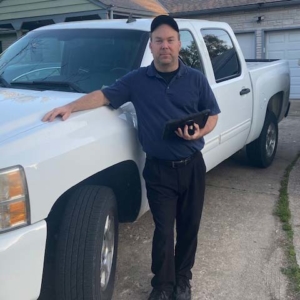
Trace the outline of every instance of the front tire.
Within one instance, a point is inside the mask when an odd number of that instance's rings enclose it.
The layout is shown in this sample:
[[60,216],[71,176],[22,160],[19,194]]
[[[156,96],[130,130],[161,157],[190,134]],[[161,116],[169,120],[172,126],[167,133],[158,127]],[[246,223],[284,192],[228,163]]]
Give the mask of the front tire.
[[62,300],[110,300],[113,292],[116,268],[118,237],[118,221],[117,206],[114,194],[112,190],[106,187],[89,186],[77,188],[70,198],[64,215],[58,238],[56,266],[56,287],[57,299]]
[[276,153],[278,141],[278,126],[277,119],[273,112],[267,111],[265,120],[260,136],[254,141],[247,145],[247,154],[248,158],[252,165],[263,168],[270,166],[274,159]]

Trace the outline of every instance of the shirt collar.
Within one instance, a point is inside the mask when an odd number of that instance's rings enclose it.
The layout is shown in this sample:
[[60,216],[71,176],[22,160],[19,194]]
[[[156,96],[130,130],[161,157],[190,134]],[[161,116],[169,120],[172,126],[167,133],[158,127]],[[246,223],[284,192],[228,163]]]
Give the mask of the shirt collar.
[[[180,77],[184,75],[184,74],[188,72],[188,68],[179,58],[179,69],[177,75],[176,73],[176,77]],[[153,60],[150,66],[148,66],[147,75],[151,77],[158,76],[160,76],[159,75],[156,70],[154,66],[154,63]]]

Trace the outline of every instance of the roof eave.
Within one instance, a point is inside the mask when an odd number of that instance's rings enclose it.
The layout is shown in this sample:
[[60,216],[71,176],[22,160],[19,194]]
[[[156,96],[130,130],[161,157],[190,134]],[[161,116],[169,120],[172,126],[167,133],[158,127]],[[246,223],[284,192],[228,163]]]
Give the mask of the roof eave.
[[[107,5],[97,0],[87,0],[97,6],[99,6],[108,10],[111,10],[118,14],[124,15],[128,15],[131,14],[135,16],[144,17],[152,17],[159,14],[159,12],[152,11],[150,10],[136,9],[123,7],[112,5]],[[162,8],[166,10],[166,14],[167,12],[167,10],[162,5]]]
[[117,6],[113,6],[112,9],[115,15],[116,14],[127,16],[131,15],[130,14],[135,17],[153,17],[154,15],[158,15],[159,13],[153,11],[139,10],[140,9],[121,8]]

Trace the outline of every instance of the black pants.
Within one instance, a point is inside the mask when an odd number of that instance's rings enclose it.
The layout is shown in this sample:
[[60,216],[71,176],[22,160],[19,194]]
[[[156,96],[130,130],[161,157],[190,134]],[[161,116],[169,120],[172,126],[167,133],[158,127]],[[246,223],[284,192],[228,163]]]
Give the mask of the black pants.
[[[192,274],[191,270],[194,264],[195,256],[197,245],[197,238],[203,206],[204,199],[206,166],[200,151],[187,165],[175,168],[155,159],[147,159],[143,174],[146,182],[147,194],[150,208],[153,215],[155,226],[152,249],[152,271],[154,275],[151,283],[154,288],[172,290],[178,279],[192,279]],[[175,253],[174,252],[174,227],[176,219],[176,229],[177,235]]]

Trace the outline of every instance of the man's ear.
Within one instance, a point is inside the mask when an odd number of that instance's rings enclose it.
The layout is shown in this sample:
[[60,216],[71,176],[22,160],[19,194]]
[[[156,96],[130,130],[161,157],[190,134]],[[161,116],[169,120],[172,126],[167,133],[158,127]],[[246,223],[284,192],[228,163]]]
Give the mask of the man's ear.
[[152,42],[150,40],[149,47],[151,51],[152,54]]

